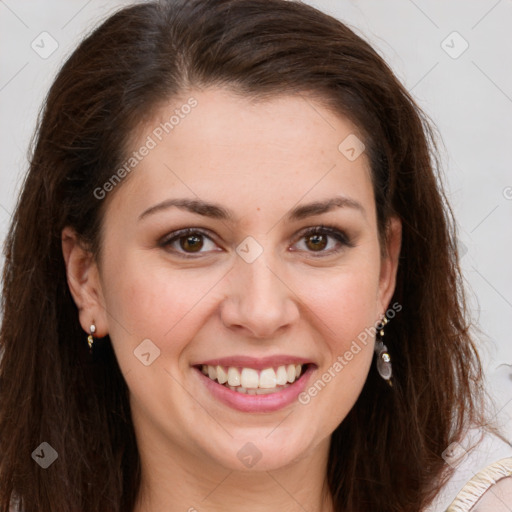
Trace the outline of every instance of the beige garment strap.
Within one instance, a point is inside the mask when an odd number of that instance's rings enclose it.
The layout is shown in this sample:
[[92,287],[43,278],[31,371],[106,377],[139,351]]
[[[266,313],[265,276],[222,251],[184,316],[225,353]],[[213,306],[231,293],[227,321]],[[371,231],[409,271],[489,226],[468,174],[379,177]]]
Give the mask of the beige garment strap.
[[512,476],[512,457],[508,457],[500,460],[488,466],[475,475],[460,491],[452,503],[448,507],[445,512],[468,512],[491,486],[495,484],[501,479],[507,477]]

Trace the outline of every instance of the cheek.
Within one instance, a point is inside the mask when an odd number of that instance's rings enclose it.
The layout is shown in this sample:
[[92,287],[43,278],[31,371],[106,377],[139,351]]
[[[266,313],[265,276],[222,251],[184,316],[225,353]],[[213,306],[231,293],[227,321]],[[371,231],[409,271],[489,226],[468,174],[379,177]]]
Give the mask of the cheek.
[[342,346],[359,335],[366,328],[375,324],[378,313],[378,303],[377,299],[378,285],[378,276],[373,268],[362,268],[357,271],[352,270],[331,275],[328,279],[315,279],[307,280],[307,293],[304,299],[305,303],[318,319],[317,323],[325,334],[326,338],[331,339],[333,344]]
[[184,277],[185,273],[176,272],[171,274],[160,266],[147,264],[142,253],[139,257],[135,254],[130,257],[111,259],[117,263],[111,269],[106,280],[106,307],[116,321],[121,322],[127,331],[142,336],[147,336],[151,335],[160,337],[170,330],[176,322],[185,315],[206,291],[206,286],[191,286]]
[[159,349],[163,355],[172,355],[180,352],[197,327],[199,315],[205,316],[204,309],[212,290],[221,277],[223,273],[172,269],[164,263],[151,261],[144,252],[132,251],[131,255],[127,256],[119,251],[118,257],[112,257],[110,261],[115,263],[105,275],[105,305],[109,315],[109,333],[115,348],[123,347],[123,352],[130,353],[145,339],[150,339]]
[[378,304],[377,300],[378,276],[373,267],[359,268],[356,273],[352,267],[350,271],[342,272],[323,283],[328,286],[317,285],[313,286],[311,281],[305,310],[310,309],[318,337],[317,347],[321,347],[320,353],[324,354],[315,379],[299,398],[300,403],[310,407],[311,414],[322,419],[323,430],[328,433],[332,432],[343,420],[354,405],[362,390],[373,360],[374,327],[378,316]]

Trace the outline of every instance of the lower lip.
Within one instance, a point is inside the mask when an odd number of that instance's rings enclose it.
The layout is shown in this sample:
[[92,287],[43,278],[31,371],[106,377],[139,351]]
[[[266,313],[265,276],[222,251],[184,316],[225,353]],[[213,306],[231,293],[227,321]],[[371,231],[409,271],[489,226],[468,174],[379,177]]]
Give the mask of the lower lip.
[[204,375],[200,369],[194,368],[209,391],[215,398],[234,409],[244,412],[272,412],[283,408],[298,400],[298,395],[304,390],[311,375],[315,370],[317,366],[310,364],[300,378],[281,391],[264,395],[250,395],[232,390],[224,386]]

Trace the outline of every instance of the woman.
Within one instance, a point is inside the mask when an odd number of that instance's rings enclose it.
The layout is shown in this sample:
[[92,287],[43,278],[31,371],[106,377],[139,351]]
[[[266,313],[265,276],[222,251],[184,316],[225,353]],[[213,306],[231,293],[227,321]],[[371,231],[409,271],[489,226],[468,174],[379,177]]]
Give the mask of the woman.
[[[420,110],[375,51],[338,21],[304,4],[282,0],[184,0],[145,3],[120,10],[86,38],[64,65],[48,94],[29,170],[7,240],[4,278],[0,407],[0,510],[69,512],[215,510],[418,511],[434,506],[453,475],[470,430],[500,436],[484,415],[481,365],[466,317],[452,219],[432,161],[431,132]],[[501,461],[502,481],[478,491],[487,500],[506,490],[511,460]]]

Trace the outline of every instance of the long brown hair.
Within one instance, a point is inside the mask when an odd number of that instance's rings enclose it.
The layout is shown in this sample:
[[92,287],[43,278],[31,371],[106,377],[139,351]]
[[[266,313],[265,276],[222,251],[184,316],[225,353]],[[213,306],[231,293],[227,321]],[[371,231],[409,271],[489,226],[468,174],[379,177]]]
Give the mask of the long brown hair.
[[[107,336],[89,358],[86,336],[79,323],[77,309],[68,288],[61,246],[61,230],[71,225],[98,259],[101,251],[101,227],[107,201],[98,200],[93,191],[104,184],[125,159],[134,130],[163,102],[194,87],[223,86],[254,99],[279,95],[311,93],[339,114],[347,116],[361,129],[371,165],[380,236],[384,239],[389,215],[398,215],[403,222],[402,245],[394,301],[403,306],[399,315],[387,326],[386,341],[393,360],[394,388],[390,387],[372,370],[357,402],[332,436],[327,475],[336,511],[419,511],[430,502],[451,471],[441,456],[450,443],[461,438],[466,424],[482,424],[482,369],[470,329],[458,263],[455,224],[440,183],[433,134],[427,119],[379,55],[341,22],[303,3],[282,0],[169,0],[135,5],[118,11],[91,33],[64,64],[50,90],[38,123],[30,165],[6,241],[3,279],[0,380],[0,512],[7,512],[15,495],[26,512],[130,512],[133,508],[140,484],[140,464],[125,383]],[[30,456],[45,441],[58,453],[58,461],[44,470]]]

